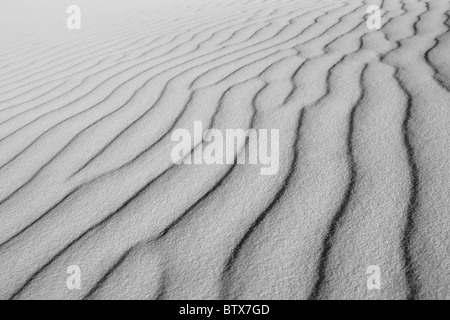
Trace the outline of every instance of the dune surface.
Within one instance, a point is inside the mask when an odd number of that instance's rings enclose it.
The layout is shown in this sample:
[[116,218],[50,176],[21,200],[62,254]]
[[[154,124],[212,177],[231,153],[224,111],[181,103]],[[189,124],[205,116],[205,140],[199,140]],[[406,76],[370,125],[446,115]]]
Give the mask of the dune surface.
[[[0,10],[0,299],[450,299],[450,0],[215,0],[56,1],[2,0]],[[194,121],[202,121],[204,129],[279,129],[279,169],[276,175],[260,175],[261,165],[243,165],[236,162],[220,165],[177,165],[171,159],[172,133],[179,128],[193,132]],[[81,8],[81,30],[68,30],[66,7],[75,4]],[[381,29],[370,30],[366,24],[370,4],[381,7]],[[81,273],[81,287],[72,291],[68,286],[68,266],[78,266]],[[379,289],[367,288],[370,266],[379,268],[381,285]],[[208,142],[201,138],[193,144],[191,153],[197,156]]]

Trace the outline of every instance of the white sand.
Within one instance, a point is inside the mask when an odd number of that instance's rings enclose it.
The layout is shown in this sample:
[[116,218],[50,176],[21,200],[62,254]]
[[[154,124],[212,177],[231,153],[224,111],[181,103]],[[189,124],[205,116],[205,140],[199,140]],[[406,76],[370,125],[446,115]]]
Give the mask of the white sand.
[[[2,0],[0,12],[0,299],[450,299],[450,0],[152,0],[120,1]],[[219,129],[280,129],[280,171],[274,176],[262,176],[256,165],[173,165],[170,156],[174,144],[169,137],[176,128],[192,129],[195,120]],[[369,4],[382,6],[382,29],[369,31],[364,20]],[[81,30],[66,29],[66,8],[74,3],[81,7]],[[81,267],[81,290],[68,290],[66,269],[73,264]],[[381,290],[368,290],[366,269],[373,264],[381,268]]]

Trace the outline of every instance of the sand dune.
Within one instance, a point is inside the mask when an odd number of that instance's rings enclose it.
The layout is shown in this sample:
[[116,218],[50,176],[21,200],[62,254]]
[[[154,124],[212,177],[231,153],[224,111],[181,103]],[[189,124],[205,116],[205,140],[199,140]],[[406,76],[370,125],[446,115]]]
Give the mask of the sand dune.
[[[450,1],[444,0],[229,0],[76,1],[82,11],[82,30],[66,29],[68,1],[3,0],[0,12],[0,269],[0,299],[450,299]],[[206,129],[279,129],[279,172],[271,176],[260,175],[260,165],[177,165],[171,159],[172,133],[179,128],[193,132],[193,121],[202,121]],[[368,5],[381,6],[381,30],[370,30],[366,24]],[[67,267],[76,265],[81,269],[81,289],[67,289]],[[367,289],[367,267],[380,266],[381,289]],[[190,152],[198,155],[206,141],[196,141]]]

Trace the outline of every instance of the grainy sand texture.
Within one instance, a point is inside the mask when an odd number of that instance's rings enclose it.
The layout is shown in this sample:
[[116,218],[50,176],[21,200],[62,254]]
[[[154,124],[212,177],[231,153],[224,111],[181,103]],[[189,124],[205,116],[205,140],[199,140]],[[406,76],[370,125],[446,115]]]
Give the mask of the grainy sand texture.
[[[0,0],[0,299],[450,299],[450,0],[73,0]],[[260,175],[261,164],[174,164],[170,156],[175,144],[171,135],[180,128],[193,132],[194,121],[202,121],[204,129],[279,129],[279,171],[273,175]],[[81,30],[66,27],[69,5],[78,5],[81,11]],[[369,4],[381,7],[381,29],[371,29],[367,25]],[[79,269],[80,288],[70,288],[71,266]],[[369,287],[373,270],[379,270],[380,288]],[[209,143],[201,138],[191,147],[194,155]]]

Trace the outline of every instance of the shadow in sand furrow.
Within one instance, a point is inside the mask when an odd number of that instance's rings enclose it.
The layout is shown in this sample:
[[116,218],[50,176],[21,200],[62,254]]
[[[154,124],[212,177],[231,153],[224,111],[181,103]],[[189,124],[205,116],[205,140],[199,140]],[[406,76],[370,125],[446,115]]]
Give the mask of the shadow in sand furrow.
[[[45,92],[40,92],[38,96],[29,99],[20,103],[3,108],[0,109],[0,115],[18,106],[25,104],[30,103],[46,96],[50,93],[55,91],[58,87],[68,82],[67,80],[62,80],[64,81],[54,81],[56,82],[56,86],[51,86],[51,87],[48,91],[46,87],[44,91]],[[7,118],[9,119],[2,120],[0,124],[1,125],[3,124],[11,118]],[[46,102],[50,101],[51,100],[47,100]],[[23,113],[27,111],[27,110],[23,112],[21,113]],[[53,83],[54,82],[50,83],[53,84]]]
[[[178,25],[178,28],[176,27],[171,26],[173,27],[173,30],[179,30],[180,27]],[[189,32],[193,29],[192,28],[188,28],[190,29],[186,29],[188,30],[184,32]],[[202,22],[200,21],[196,21],[197,24],[199,24]],[[154,31],[156,30],[152,30],[152,34],[154,34]],[[169,30],[164,30],[166,33],[167,35],[167,31]],[[177,37],[175,36],[172,40],[173,40]],[[151,41],[152,44],[155,40],[152,40],[154,41]],[[132,49],[131,47],[129,50]]]
[[[404,142],[407,152],[408,164],[410,168],[411,180],[411,194],[408,205],[406,228],[401,242],[402,248],[404,254],[405,268],[408,290],[408,298],[414,298],[418,291],[417,287],[416,278],[412,264],[412,259],[409,250],[410,234],[414,227],[414,215],[417,207],[418,189],[418,178],[417,167],[414,160],[414,152],[409,140],[408,124],[411,116],[411,107],[412,103],[409,96],[405,114],[405,118],[402,127]],[[350,181],[343,201],[339,210],[333,219],[326,237],[325,237],[318,270],[318,278],[309,299],[315,299],[320,298],[326,278],[326,268],[328,257],[332,247],[333,239],[336,233],[337,228],[347,209],[352,195],[353,194],[356,181],[356,166],[351,145],[354,122],[354,116],[356,109],[355,107],[351,114],[350,121],[351,125],[349,130],[348,143],[349,161],[351,169]],[[417,24],[420,20],[420,15],[412,25],[413,34],[407,38],[417,35]],[[358,104],[358,106],[364,97],[364,87]],[[401,42],[404,39],[396,41],[399,48],[401,46]],[[361,75],[361,84],[362,80],[363,75]],[[395,78],[397,73],[394,73]]]
[[296,169],[299,156],[298,146],[300,141],[300,136],[302,123],[304,114],[303,108],[299,113],[298,120],[293,148],[293,154],[291,163],[287,175],[278,191],[266,209],[262,213],[258,215],[255,221],[251,224],[237,244],[233,249],[223,268],[222,275],[222,282],[223,282],[220,293],[220,297],[224,299],[229,299],[229,284],[232,280],[232,270],[235,266],[236,260],[237,260],[242,249],[250,238],[252,234],[266,217],[276,206],[289,186],[292,177]]
[[[249,291],[252,286],[251,281],[243,294],[241,291],[245,285],[241,283],[248,281],[248,274],[242,274],[242,269],[247,269],[247,273],[254,268],[261,269],[262,273],[267,275],[266,265],[272,265],[272,261],[256,262],[252,261],[252,254],[255,250],[263,248],[271,248],[266,242],[264,245],[256,245],[255,243],[262,234],[271,237],[267,231],[267,225],[270,225],[269,220],[278,219],[282,215],[286,216],[287,212],[282,213],[281,211],[285,210],[288,205],[289,201],[295,192],[294,190],[298,190],[298,175],[297,171],[302,171],[301,159],[297,159],[296,164],[296,170],[290,171],[292,175],[296,175],[295,179],[291,178],[293,181],[289,183],[288,187],[281,190],[283,197],[275,197],[271,198],[274,202],[274,206],[270,208],[270,214],[263,214],[263,219],[257,220],[257,226],[249,224],[251,234],[247,234],[248,238],[245,238],[245,246],[239,247],[239,253],[233,261],[233,265],[226,275],[227,280],[225,292],[225,298],[244,298],[248,297]],[[256,289],[251,296],[254,298],[260,297],[269,298],[279,297],[287,298],[287,296],[279,296],[280,292],[276,289],[272,287],[273,283],[269,282],[265,288],[266,284],[261,284],[261,288]],[[287,278],[285,274],[277,274],[276,272],[271,275],[278,279],[282,278],[283,280]],[[285,258],[289,257],[293,257],[292,253],[285,252],[286,256],[275,258],[275,260],[281,258],[286,264]],[[303,153],[301,146],[297,146],[297,152]],[[298,106],[298,102],[292,102],[291,107]],[[265,292],[269,286],[274,290],[270,292]],[[302,136],[307,137],[307,131],[302,131]],[[264,209],[254,218],[256,219],[265,210]],[[254,271],[253,276],[260,274],[258,271]],[[279,235],[276,231],[274,237],[278,239]],[[306,117],[307,112],[305,110],[302,117]],[[278,270],[274,265],[272,270]],[[285,193],[289,193],[287,200]],[[243,239],[239,238],[236,243]],[[243,236],[247,233],[243,232]],[[258,235],[254,236],[256,232]],[[268,249],[270,253],[272,251]]]
[[[123,246],[124,242],[124,241],[123,237],[121,240],[121,245],[118,247]],[[127,203],[127,205],[131,203],[132,202],[130,201],[135,199],[130,199]],[[142,188],[141,192],[145,191],[143,189]],[[125,223],[129,224],[128,222]],[[148,186],[145,187],[148,188]],[[112,249],[115,250],[117,249]],[[187,170],[189,170],[188,168]],[[146,190],[145,192],[147,192]],[[137,194],[136,196],[138,196]],[[154,224],[153,222],[152,224]]]
[[[120,170],[130,165],[138,159],[145,155],[156,145],[169,135],[176,127],[179,121],[188,109],[186,108],[181,109],[177,116],[172,121],[164,130],[161,135],[148,146],[141,150],[131,153],[127,153],[127,158],[126,162],[117,167],[106,170],[104,163],[102,166],[105,171],[98,175],[98,170],[95,170],[96,174],[95,180],[101,177]],[[129,125],[123,129],[109,142],[97,152],[81,167],[68,177],[71,178],[84,169],[101,155],[118,141],[127,130],[133,129],[133,125],[135,125],[140,121],[154,108],[161,105],[159,103],[166,93],[170,94],[168,87],[177,81],[182,76],[186,75],[187,71],[182,73],[173,78],[168,81],[158,99],[149,110],[148,110]],[[201,88],[199,89],[190,90],[190,99],[201,90],[206,88]],[[220,81],[212,85],[215,86],[220,85]],[[191,87],[193,82],[189,80],[191,84],[186,87]],[[198,77],[200,77],[208,71],[206,71]],[[187,70],[191,72],[191,69]]]
[[365,88],[363,85],[363,81],[364,73],[368,65],[366,64],[362,70],[360,76],[361,92],[357,102],[352,108],[350,112],[348,123],[347,144],[347,148],[346,152],[349,169],[349,178],[344,197],[337,212],[334,215],[328,227],[328,230],[322,244],[322,248],[317,268],[317,278],[312,291],[308,299],[318,299],[325,284],[327,267],[330,252],[332,249],[335,235],[345,215],[352,196],[353,195],[357,177],[357,167],[353,151],[353,138],[355,114],[358,107],[364,98],[365,92]]
[[[331,75],[333,69],[337,67],[337,65],[343,61],[346,56],[344,56],[333,65],[328,72],[327,79],[327,83],[329,83]],[[356,52],[360,51],[362,48],[362,40],[359,41],[360,49],[356,48]],[[326,93],[325,98],[330,92],[330,87],[329,84],[326,90]],[[344,201],[344,208],[347,204],[348,206],[348,201],[346,201]],[[344,214],[345,209],[343,209],[339,211],[341,212],[340,213]],[[352,113],[351,112],[350,117],[354,116],[354,113]],[[349,178],[354,182],[355,182],[354,177],[353,178]],[[346,197],[344,194],[344,198],[348,199],[349,201],[349,197]],[[351,192],[347,192],[347,195],[351,194],[349,193]],[[331,234],[328,234],[328,238],[330,235]],[[360,103],[361,99],[361,97],[359,101]],[[352,189],[351,187],[350,190]],[[342,204],[341,207],[342,208]]]
[[[341,25],[344,20],[344,19],[348,19],[353,14],[358,13],[356,12],[361,11],[365,12],[367,4],[363,1],[360,6],[356,6],[353,10],[343,15],[339,16],[339,17],[336,22],[324,30],[322,33],[315,37],[307,41],[296,47],[296,50],[300,53],[298,54],[302,54],[302,52],[301,48],[305,46],[309,43],[313,43],[317,40],[324,36],[331,31],[333,31],[340,23]],[[338,40],[341,35],[339,36],[334,38],[334,40]],[[320,22],[317,18],[316,23]],[[321,20],[326,17],[320,17]],[[349,3],[346,4],[349,5]],[[350,32],[354,30],[349,31]]]
[[[227,171],[214,186],[210,189],[181,215],[160,232],[158,236],[153,241],[159,241],[162,239],[184,219],[199,205],[204,201],[222,185],[233,171],[235,169],[237,162],[235,157],[234,162]],[[256,101],[260,94],[267,88],[268,84],[266,83],[254,96],[251,103],[252,107],[252,113],[249,124],[249,129],[253,128],[257,116]],[[220,109],[218,109],[213,116],[212,121],[210,128],[215,128],[214,124],[216,120],[216,117]],[[244,148],[248,146],[248,136],[245,141]],[[234,87],[230,87],[227,91],[228,92]],[[236,157],[238,156],[236,153]],[[204,143],[204,141],[201,142]]]
[[404,139],[404,143],[407,155],[408,163],[410,170],[411,185],[410,190],[410,197],[406,214],[406,223],[403,236],[401,242],[404,258],[406,276],[408,289],[407,296],[408,299],[415,299],[420,289],[416,270],[410,248],[412,235],[415,228],[415,216],[417,212],[419,197],[419,172],[415,157],[415,152],[412,144],[410,140],[410,129],[409,125],[412,114],[413,106],[412,98],[398,77],[398,68],[393,75],[407,96],[407,105],[405,111],[405,116],[402,128]]
[[[442,74],[441,75],[440,71],[432,61],[430,55],[432,55],[434,50],[441,44],[440,38],[449,33],[450,29],[450,15],[447,11],[442,13],[445,17],[445,21],[444,19],[443,25],[445,25],[447,29],[446,31],[442,33],[434,39],[434,45],[428,49],[425,53],[424,58],[428,65],[432,68],[433,72],[433,79],[444,89],[450,92],[450,80]],[[442,59],[442,55],[440,58]],[[445,57],[443,60],[445,61]]]
[[[427,10],[420,19],[422,24],[416,24],[416,34],[398,42],[398,55],[409,50],[410,55],[406,61],[394,55],[395,51],[387,57],[385,62],[396,68],[395,78],[401,87],[408,100],[403,129],[411,173],[411,194],[402,244],[405,263],[405,270],[408,281],[408,299],[418,299],[424,297],[448,297],[448,289],[444,283],[448,280],[445,275],[445,262],[439,263],[443,259],[447,259],[448,253],[438,246],[431,245],[431,237],[440,238],[439,243],[445,243],[445,233],[438,231],[435,225],[435,221],[440,221],[440,228],[448,224],[445,218],[441,218],[443,212],[448,212],[444,209],[448,204],[438,198],[439,190],[430,185],[446,183],[448,179],[444,174],[436,175],[432,173],[437,163],[446,161],[449,156],[433,143],[428,146],[423,144],[424,139],[428,141],[438,141],[442,144],[446,142],[447,131],[439,119],[447,117],[446,108],[442,106],[443,101],[449,100],[447,88],[436,80],[437,70],[430,62],[427,56],[431,51],[436,49],[436,39],[441,35],[445,35],[448,31],[448,15],[445,20],[439,19],[439,10],[432,9],[427,5]],[[421,73],[420,85],[411,83],[411,75]],[[424,22],[426,16],[430,16],[428,24]],[[438,18],[433,18],[432,10],[436,14]],[[431,276],[430,272],[436,273],[437,277]],[[433,212],[433,218],[430,217],[429,212]],[[435,120],[429,120],[432,114]],[[415,51],[410,49],[414,44]]]
[[[334,221],[335,223],[331,225],[334,226],[328,234],[324,243],[324,248],[328,247],[330,249],[322,251],[322,257],[325,261],[329,261],[329,257],[330,255],[333,242],[329,237],[336,237],[337,231],[335,228],[339,224],[339,220],[345,215],[345,211],[348,211],[349,207],[349,202],[352,195],[356,193],[360,193],[359,190],[355,190],[356,177],[356,173],[353,169],[353,174],[350,179],[350,187],[347,191],[346,195],[337,216],[334,218],[338,219]],[[329,284],[324,274],[318,279],[321,279],[321,282],[316,282],[316,286],[315,289],[309,298],[320,298],[318,297],[324,298],[324,294],[321,294],[321,288],[324,289],[325,284]],[[339,297],[343,297],[342,295],[342,291],[346,292],[345,291],[345,286],[349,286],[356,285],[352,282],[347,284],[342,284],[343,288]],[[361,38],[361,49],[367,50],[366,46],[363,47],[363,38]],[[362,96],[359,102],[360,105],[364,99],[364,94],[365,90],[363,90]],[[355,217],[350,224],[356,224],[358,219]],[[333,272],[337,271],[336,269],[342,268],[339,266],[333,266]],[[341,263],[338,257],[334,258],[336,263]],[[386,52],[376,55],[380,57],[387,54]],[[347,271],[347,268],[345,272],[358,272],[352,269]],[[333,284],[341,286],[341,284],[336,284],[337,280],[334,280]],[[391,17],[387,23],[388,23],[396,17]],[[390,52],[396,49],[396,48],[389,50],[387,46],[388,52]],[[366,271],[364,266],[362,266],[362,272]],[[360,201],[363,199],[356,199],[351,201],[354,202],[357,200]],[[350,230],[351,226],[346,226],[346,229]],[[363,172],[367,170],[366,168],[361,168]],[[326,271],[326,269],[319,268],[319,270]],[[343,281],[342,276],[343,276],[341,273],[340,280]],[[381,45],[379,50],[378,47],[376,51],[379,51],[382,47]],[[349,234],[351,231],[345,231]],[[364,282],[362,282],[361,285],[364,286]],[[332,287],[327,290],[333,290]],[[323,252],[327,252],[326,256]],[[395,290],[391,293],[395,294]],[[337,241],[345,241],[343,240],[336,240]],[[353,207],[351,211],[355,210]],[[348,276],[344,274],[345,278]],[[366,248],[367,251],[370,248]],[[353,117],[355,114],[353,112]],[[354,118],[353,119],[352,122],[354,122]],[[351,290],[356,290],[355,288]],[[363,289],[359,291],[364,291]],[[356,112],[356,109],[353,111]],[[354,156],[353,161],[354,163]],[[357,262],[355,265],[356,266]],[[392,268],[387,268],[390,269]],[[335,278],[338,276],[334,277]]]
[[120,258],[120,259],[115,262],[113,266],[111,266],[108,270],[103,276],[89,291],[83,298],[84,299],[88,299],[93,296],[96,291],[101,287],[114,272],[127,258],[130,254],[133,249],[132,247],[131,249],[127,250]]
[[[419,176],[419,167],[417,163],[417,152],[414,147],[412,141],[411,123],[413,108],[415,103],[411,93],[399,75],[405,67],[400,63],[390,61],[390,57],[398,50],[402,50],[406,47],[407,42],[421,34],[418,24],[422,22],[425,16],[431,12],[430,4],[428,2],[424,4],[425,9],[416,17],[412,26],[413,34],[395,41],[397,48],[391,50],[381,56],[381,61],[390,65],[395,68],[394,77],[407,98],[404,121],[402,127],[403,138],[407,156],[410,178],[410,196],[406,213],[406,220],[403,235],[401,241],[401,248],[403,252],[404,265],[404,269],[407,285],[407,298],[412,300],[418,298],[422,289],[416,259],[412,253],[412,247],[414,235],[418,228],[417,223],[419,207],[421,206],[419,201],[420,195],[421,184]],[[436,34],[433,40],[433,45],[425,51],[422,57],[427,64],[432,70],[432,76],[435,81],[438,73],[436,68],[430,62],[428,56],[431,51],[437,46],[438,42],[437,37],[448,32],[448,27],[447,30]],[[442,83],[436,82],[443,88]],[[445,25],[448,18],[442,23]]]
[[[177,118],[172,126],[173,127],[175,126],[175,122],[176,124],[182,115],[183,115],[184,111]],[[17,192],[22,191],[23,191],[22,188],[20,188],[11,196],[16,195]],[[168,135],[169,131],[167,131],[163,137],[158,140],[159,141],[163,140],[161,139]],[[106,177],[109,175],[113,174],[113,172],[111,172],[108,174],[102,175]],[[11,197],[8,197],[4,202],[11,199]],[[45,215],[47,215],[49,212],[50,211],[46,211]],[[24,187],[28,185],[31,181],[29,181]],[[151,145],[153,146],[157,143],[155,143]],[[91,181],[92,184],[95,181]],[[66,199],[66,196],[64,196],[64,199]],[[57,202],[60,204],[61,202],[62,201]],[[186,103],[186,107],[189,103],[189,101],[187,105]],[[32,179],[36,177],[35,175]],[[64,162],[66,161],[60,160]],[[185,110],[186,108],[182,109]],[[147,148],[150,149],[150,148],[151,147]],[[73,190],[72,193],[74,193]],[[124,167],[123,165],[122,168]],[[39,171],[38,174],[40,173]],[[87,185],[89,184],[84,184]],[[117,169],[116,171],[118,171]],[[97,178],[96,180],[98,180]],[[192,96],[191,97],[192,99]],[[28,227],[27,228],[28,230]]]
[[[332,249],[334,240],[339,227],[343,222],[344,218],[349,206],[352,196],[355,192],[355,189],[357,177],[357,168],[354,156],[352,141],[353,140],[353,136],[355,116],[357,108],[364,99],[365,91],[364,85],[361,90],[361,94],[358,100],[352,109],[349,118],[349,126],[347,138],[347,155],[349,166],[349,181],[341,205],[331,221],[322,245],[322,250],[320,255],[317,273],[317,278],[308,299],[318,299],[322,297],[322,292],[326,284],[326,275],[328,267],[329,256]],[[366,64],[360,74],[360,84],[363,85],[363,81],[364,73],[367,68],[368,64]],[[358,51],[363,48],[362,36],[360,39],[360,49]],[[357,26],[349,32],[356,30],[358,26]],[[415,26],[413,28],[415,33],[416,31]],[[419,18],[415,23],[420,20]]]
[[[247,67],[245,64],[244,66],[240,67],[231,73],[227,76],[221,79],[220,81],[224,81],[226,80]],[[192,86],[191,85],[191,89],[199,79],[202,75],[195,79]],[[277,36],[283,32],[285,28],[284,28],[278,32],[275,36]],[[302,33],[309,29],[310,27],[314,25],[315,22],[309,26],[305,29]],[[305,42],[306,43],[318,38],[319,37],[315,37],[312,39],[310,39]],[[289,20],[289,24],[292,24],[294,19]],[[218,67],[215,68],[210,71],[210,72],[218,68]],[[317,21],[318,18],[317,18],[313,21]],[[328,11],[325,15],[329,13],[329,11]],[[299,34],[299,36],[301,35],[303,34]],[[319,17],[323,17],[323,14],[322,16]],[[218,83],[219,81],[215,82]],[[289,26],[288,24],[287,28]],[[301,55],[301,53],[298,54]],[[262,58],[260,59],[265,59],[263,58]],[[257,59],[256,63],[258,61]]]
[[[283,29],[277,33],[276,36],[278,36]],[[300,34],[295,37],[302,35]],[[97,154],[95,157],[98,156]],[[198,76],[201,77],[201,76],[202,75]],[[113,142],[115,140],[114,138]],[[304,32],[303,30],[302,33]],[[226,78],[225,77],[225,79],[226,79]],[[120,135],[120,134],[119,133],[119,135]]]
[[[90,162],[100,155],[105,150],[107,149],[109,145],[110,145],[122,134],[132,126],[130,124],[128,127],[124,129],[112,140],[101,150],[95,155],[94,156],[89,162]],[[133,124],[142,119],[147,113],[145,113],[134,122],[133,123]],[[189,69],[188,71],[190,71]]]
[[[89,94],[91,94],[95,92],[96,90],[100,85],[98,86],[89,92]],[[172,70],[174,67],[167,69],[166,72]],[[263,40],[258,43],[262,43],[266,41],[267,40]],[[153,77],[152,78],[152,79],[157,76],[161,74],[162,73],[160,73]],[[176,66],[175,67],[180,66],[184,64],[180,64]],[[139,75],[145,72],[146,70],[145,70],[139,74]],[[76,102],[82,99],[80,98],[78,98]],[[84,112],[80,112],[77,114],[81,114]],[[110,77],[110,78],[106,80],[109,80],[113,77]],[[112,95],[110,94],[107,98],[108,98]],[[91,108],[87,109],[89,110],[93,109]],[[229,53],[224,56],[231,54]],[[188,62],[192,61],[192,59],[189,61]],[[151,80],[151,79],[147,81],[147,82]],[[217,60],[217,57],[216,59],[213,60]],[[70,103],[73,104],[74,102]],[[201,55],[200,59],[202,57]],[[113,93],[115,92],[114,90]],[[36,138],[35,141],[37,140]],[[204,54],[203,56],[205,56]],[[137,77],[136,75],[135,77]]]
[[[84,169],[115,143],[116,143],[119,138],[136,123],[144,118],[153,107],[155,107],[162,98],[171,82],[174,82],[179,77],[192,70],[192,68],[179,74],[175,77],[169,80],[164,88],[164,89],[155,104],[139,117],[121,131],[111,140],[103,147],[98,151],[82,166],[73,173],[70,177],[72,177]],[[178,117],[173,123],[157,141],[148,147],[141,151],[133,158],[120,166],[113,170],[119,170],[124,166],[128,165],[148,151],[152,148],[152,146],[165,137],[168,133],[172,131],[175,126],[177,122]],[[247,67],[252,64],[262,61],[267,58],[273,56],[273,53],[243,66],[228,76],[211,85],[217,85],[225,81],[232,76],[237,72]],[[194,83],[207,73],[210,72],[210,69],[195,77],[194,79],[188,87],[192,90]],[[193,89],[193,94],[200,89]],[[212,69],[220,68],[216,67]],[[183,112],[182,110],[181,114],[182,116]]]
[[2,248],[6,246],[16,238],[25,232],[36,224],[41,220],[47,216],[50,212],[63,203],[77,192],[80,188],[81,187],[78,187],[73,190],[69,192],[66,196],[59,201],[52,207],[48,209],[45,213],[38,217],[38,218],[15,234],[0,244],[0,255],[1,253]]
[[[89,234],[91,234],[103,224],[109,221],[115,216],[120,213],[126,208],[136,199],[145,193],[150,186],[155,183],[165,174],[171,169],[176,168],[173,165],[167,169],[163,172],[157,177],[153,179],[149,182],[130,198],[118,209],[110,214],[95,225],[91,227],[80,236],[78,237],[62,250],[52,259],[41,268],[26,282],[22,288],[18,290],[15,296],[30,284],[36,276],[46,269],[57,259],[70,248],[73,246],[84,237]],[[217,109],[215,113],[217,115]],[[211,119],[212,124],[213,119]]]
[[[70,191],[69,194],[63,197],[62,200],[58,201],[57,204],[47,211],[35,221],[23,229],[17,234],[11,238],[6,242],[8,242],[22,233],[28,229],[33,225],[44,217],[48,215],[54,208],[64,203],[68,198],[70,196],[74,195],[81,187],[90,185],[101,177],[79,186],[75,189]],[[175,121],[172,123],[171,127],[174,128],[179,121],[183,116],[185,112],[192,103],[195,92],[191,93],[187,101],[181,111],[176,117]],[[44,166],[24,185],[18,189],[12,194],[3,200],[0,204],[1,205],[5,202],[11,199],[16,193],[20,191],[25,187],[43,170],[45,166]],[[170,129],[153,144],[149,148],[149,149],[160,142],[165,138],[167,138],[170,131]],[[232,87],[229,87],[223,94],[219,101],[219,106],[221,105],[226,94],[230,91]],[[212,117],[213,124],[216,115],[220,108],[217,108]],[[51,163],[59,155],[57,155],[47,163]],[[102,176],[105,177],[115,172],[111,172],[108,174]],[[168,170],[174,166],[172,166],[163,172],[164,174]],[[161,175],[157,177],[161,177]]]
[[[76,115],[82,114],[83,112],[88,111],[95,107],[101,103],[102,103],[116,92],[117,88],[104,99],[99,103],[98,103],[84,111],[77,114]],[[147,80],[145,84],[140,87],[142,87],[146,85],[147,83],[155,77],[161,74],[160,72],[159,74],[158,74],[150,79],[150,80]],[[90,93],[94,93],[95,91],[101,84],[89,92]],[[129,102],[139,90],[135,90],[134,94],[132,96],[128,101]],[[92,124],[90,125],[93,125],[100,121],[104,119],[106,117],[104,117],[95,122]],[[75,101],[70,103],[72,104],[75,102],[77,102],[82,99],[80,98],[79,98]],[[134,76],[131,80],[127,80],[130,81],[136,77],[138,76]],[[122,107],[126,106],[127,103],[125,103]],[[109,80],[114,77],[110,77],[110,78],[106,80]],[[126,85],[126,82],[122,84],[122,87],[125,83]],[[139,75],[143,73],[142,71]],[[17,129],[14,133],[18,131]],[[47,130],[44,134],[48,132]],[[37,120],[37,119],[33,121],[33,122]],[[53,127],[49,129],[49,130],[53,128]],[[121,108],[117,109],[120,110]],[[64,120],[65,121],[69,119]],[[37,141],[37,139],[34,140]]]
[[[97,286],[91,289],[90,293],[83,297],[84,300],[111,299],[116,299],[163,300],[167,285],[169,281],[165,273],[157,251],[150,248],[145,243],[134,247],[129,254],[126,255],[126,259],[119,264],[110,269],[110,273],[104,276]],[[129,276],[132,269],[135,276]]]
[[[218,181],[218,182],[177,218],[161,231],[155,238],[145,241],[148,242],[155,242],[162,241],[166,236],[172,230],[185,218],[194,211],[194,209],[210,197],[210,195],[217,191],[228,178],[235,168],[237,163],[235,158],[234,162],[225,173]],[[96,291],[101,288],[111,275],[124,261],[130,252],[139,246],[141,244],[137,244],[123,254],[121,257],[93,287],[83,299],[90,299]],[[266,83],[255,95],[252,101],[253,111],[250,121],[249,128],[253,128],[257,113],[255,106],[257,97],[267,87]],[[162,299],[165,294],[165,290],[167,279],[159,289],[159,293],[157,295],[157,299]],[[213,124],[219,111],[219,107],[213,116],[210,128],[214,128]],[[245,146],[248,146],[248,137],[245,142]],[[230,87],[227,91],[231,91],[232,87]]]
[[[145,55],[154,50],[158,48],[154,48],[154,49],[145,52],[139,56],[137,57],[135,57],[135,59],[140,57],[143,55]],[[175,48],[174,48],[169,51],[159,56],[164,56],[172,52]],[[153,40],[148,44],[146,45],[149,45],[161,38],[163,36],[158,37],[158,38]],[[167,43],[169,43],[176,40],[175,39],[179,36],[175,36]],[[185,31],[185,33],[190,32],[193,28],[191,27]],[[177,31],[180,27],[181,26],[177,26],[173,29]],[[230,21],[235,21],[228,18],[226,19],[223,20]],[[128,48],[128,51],[134,51],[133,48]],[[189,40],[185,41],[182,43],[189,43]],[[197,24],[199,24],[202,22],[196,21]],[[200,33],[196,32],[195,35],[196,36]],[[204,31],[211,29],[212,28],[208,28]],[[216,25],[220,26],[222,24],[216,24]],[[167,35],[167,30],[164,30],[166,33]],[[180,46],[182,44],[180,44],[176,46]],[[52,81],[55,81],[55,79],[52,79]],[[154,29],[152,32],[153,35],[154,31]],[[73,74],[72,76],[76,75],[77,74]],[[203,27],[204,27],[203,23],[202,26]],[[9,109],[10,107],[6,108]],[[216,22],[215,20],[214,23]],[[146,38],[141,38],[144,39]]]
[[[173,230],[157,243],[158,246],[167,260],[166,270],[168,278],[164,299],[203,298],[220,298],[220,291],[223,268],[233,249],[260,214],[270,203],[285,179],[292,159],[292,144],[295,138],[298,110],[290,110],[284,109],[277,112],[275,108],[274,113],[284,113],[284,116],[277,120],[275,127],[284,122],[285,137],[290,137],[283,142],[282,152],[283,156],[280,175],[268,178],[258,176],[257,168],[237,166],[225,183],[218,190],[202,203]],[[265,115],[261,113],[258,127],[266,127],[262,121],[269,121],[273,118],[272,113]],[[247,181],[244,188],[240,187],[243,181]],[[246,201],[251,201],[254,205],[246,205]]]

